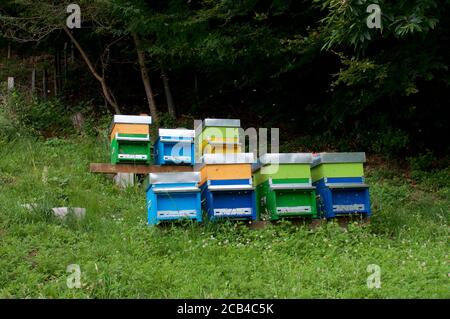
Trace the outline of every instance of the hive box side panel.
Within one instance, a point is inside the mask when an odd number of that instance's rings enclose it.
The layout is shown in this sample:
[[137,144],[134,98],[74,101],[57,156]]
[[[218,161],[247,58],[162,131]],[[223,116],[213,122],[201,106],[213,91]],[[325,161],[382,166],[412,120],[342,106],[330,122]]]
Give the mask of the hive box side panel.
[[329,164],[325,163],[312,168],[312,177],[313,181],[316,181],[326,177],[360,177],[364,176],[364,172],[363,163],[335,163]]
[[256,186],[266,181],[270,178],[275,179],[281,179],[304,178],[311,178],[311,170],[309,164],[283,164],[277,165],[271,164],[273,165],[267,165],[258,170],[255,174],[255,180]]
[[242,149],[240,145],[236,144],[232,145],[214,145],[207,144],[202,150],[202,154],[213,154],[224,153],[228,154],[235,153],[241,153]]
[[114,125],[110,135],[111,141],[116,135],[116,133],[131,134],[149,134],[149,125],[145,124],[127,124],[119,123]]
[[209,138],[212,138],[212,140],[218,140],[220,141],[225,140],[229,141],[236,140],[239,138],[239,128],[216,127],[215,127],[205,127],[202,132],[202,139],[205,140]]
[[214,165],[205,165],[201,170],[201,184],[205,182],[207,179],[212,180],[225,180],[246,179],[250,179],[252,175],[251,174],[251,164],[216,164],[218,165],[212,164]]
[[200,174],[201,176],[199,185],[203,185],[206,182],[207,178],[207,168],[208,168],[207,166],[203,166],[200,170]]

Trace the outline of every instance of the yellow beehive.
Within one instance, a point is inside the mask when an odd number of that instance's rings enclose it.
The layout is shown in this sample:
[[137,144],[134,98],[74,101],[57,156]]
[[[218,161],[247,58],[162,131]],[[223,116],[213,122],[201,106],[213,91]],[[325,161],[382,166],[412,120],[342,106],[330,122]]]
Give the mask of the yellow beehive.
[[201,154],[216,153],[240,153],[242,150],[239,141],[240,120],[234,119],[204,119],[202,127],[202,131],[199,137],[200,145],[199,149]]
[[211,143],[205,143],[205,144],[202,149],[203,151],[202,155],[203,154],[207,154],[226,153],[241,153],[242,149],[242,148],[240,144],[231,144]]

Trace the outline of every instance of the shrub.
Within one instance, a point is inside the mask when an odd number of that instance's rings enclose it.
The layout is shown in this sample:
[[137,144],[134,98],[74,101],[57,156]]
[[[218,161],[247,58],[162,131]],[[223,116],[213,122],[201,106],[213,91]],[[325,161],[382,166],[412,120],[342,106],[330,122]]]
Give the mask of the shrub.
[[67,107],[58,99],[53,99],[45,101],[34,99],[27,101],[21,93],[13,92],[8,97],[4,106],[6,117],[6,121],[15,126],[14,130],[28,135],[35,135],[52,136],[64,133],[68,133],[72,128],[72,125]]

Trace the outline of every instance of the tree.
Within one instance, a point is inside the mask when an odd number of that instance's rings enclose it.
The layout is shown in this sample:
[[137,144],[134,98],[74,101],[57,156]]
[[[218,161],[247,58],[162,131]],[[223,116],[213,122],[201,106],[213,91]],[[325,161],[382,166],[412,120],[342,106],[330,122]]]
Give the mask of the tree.
[[138,57],[138,61],[140,66],[141,75],[145,90],[149,106],[150,111],[153,118],[156,123],[158,120],[158,115],[153,93],[151,86],[150,81],[145,63],[145,53],[142,47],[142,44],[139,36],[137,33],[133,33],[132,35],[135,45]]
[[[111,105],[117,114],[121,113],[119,106],[106,82],[105,75],[105,70],[103,67],[101,75],[96,69],[93,63],[79,42],[65,24],[66,20],[66,5],[62,4],[54,4],[53,1],[42,1],[38,2],[29,0],[14,1],[14,6],[7,7],[9,14],[5,15],[0,15],[0,24],[1,28],[0,35],[17,42],[41,42],[55,32],[59,30],[63,30],[75,45],[91,73],[100,84],[105,98],[109,105]],[[105,17],[105,9],[103,1],[81,1],[83,8],[83,23],[92,27],[102,29],[109,17]]]
[[[449,25],[449,1],[420,0],[382,1],[362,1],[314,0],[328,14],[321,21],[320,31],[324,50],[336,53],[342,65],[331,83],[332,97],[326,110],[330,123],[337,131],[346,132],[357,125],[360,137],[365,135],[368,143],[373,144],[374,137],[381,142],[374,150],[381,151],[394,152],[412,147],[423,148],[426,144],[430,145],[434,141],[425,141],[434,135],[437,127],[442,130],[445,126],[440,117],[431,116],[441,114],[449,103],[438,91],[444,92],[449,85],[448,66],[449,49],[441,44],[449,41],[446,29]],[[369,29],[366,24],[368,5],[374,3],[379,4],[382,12],[382,29]]]

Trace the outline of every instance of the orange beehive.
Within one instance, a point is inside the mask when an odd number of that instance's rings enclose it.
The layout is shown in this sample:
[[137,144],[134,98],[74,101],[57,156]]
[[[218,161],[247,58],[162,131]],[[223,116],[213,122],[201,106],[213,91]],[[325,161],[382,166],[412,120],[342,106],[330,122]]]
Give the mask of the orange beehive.
[[247,179],[251,178],[251,164],[212,164],[206,165],[200,169],[201,178],[200,185],[202,185],[207,179],[212,180],[220,180],[243,179]]
[[194,170],[199,171],[201,176],[200,186],[208,180],[226,180],[249,179],[252,177],[251,165],[254,161],[252,153],[233,153],[229,154],[219,153],[217,154],[205,154],[202,158],[202,163],[196,165]]

